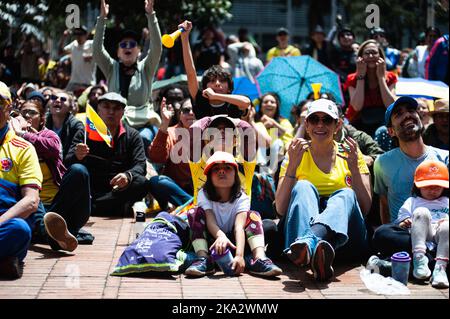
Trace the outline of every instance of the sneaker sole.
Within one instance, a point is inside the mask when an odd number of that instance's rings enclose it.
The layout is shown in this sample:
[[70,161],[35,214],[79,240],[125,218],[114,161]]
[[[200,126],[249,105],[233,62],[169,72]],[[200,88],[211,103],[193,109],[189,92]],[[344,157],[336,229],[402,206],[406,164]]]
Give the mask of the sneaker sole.
[[76,238],[68,231],[66,222],[61,216],[55,213],[49,212],[44,215],[44,224],[48,235],[57,242],[61,249],[71,252],[75,250],[78,246],[78,242]]
[[430,269],[428,273],[429,274],[422,276],[417,275],[413,270],[413,277],[416,279],[420,280],[424,280],[428,279],[432,274]]
[[447,283],[442,282],[434,283],[432,281],[432,287],[437,288],[449,288],[449,284]]
[[257,276],[268,277],[275,277],[281,275],[282,271],[281,269],[273,269],[271,270],[263,273],[259,272],[249,271],[249,273],[250,273]]
[[329,281],[334,275],[334,270],[332,266],[334,260],[335,254],[334,250],[328,242],[324,241],[319,241],[315,251],[312,258],[311,266],[315,279],[319,281]]
[[308,244],[306,243],[295,243],[290,246],[291,254],[288,255],[288,258],[296,265],[302,267],[307,265],[310,263],[311,257],[309,251]]
[[205,272],[198,271],[197,269],[188,269],[183,273],[187,276],[197,277],[201,277],[214,274],[215,272],[215,270],[212,270]]

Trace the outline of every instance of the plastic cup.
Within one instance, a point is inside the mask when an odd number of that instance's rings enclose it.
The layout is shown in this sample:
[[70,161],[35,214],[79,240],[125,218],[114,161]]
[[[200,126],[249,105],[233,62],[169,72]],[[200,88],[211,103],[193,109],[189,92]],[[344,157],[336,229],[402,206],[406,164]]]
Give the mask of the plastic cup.
[[407,252],[400,252],[396,253],[391,256],[392,268],[392,278],[402,283],[406,286],[408,282],[409,273],[410,265],[411,258]]
[[233,256],[230,250],[226,249],[224,253],[220,255],[215,252],[214,248],[211,252],[211,256],[212,258],[217,264],[223,272],[225,275],[232,276],[235,274],[233,269],[231,268],[232,266]]

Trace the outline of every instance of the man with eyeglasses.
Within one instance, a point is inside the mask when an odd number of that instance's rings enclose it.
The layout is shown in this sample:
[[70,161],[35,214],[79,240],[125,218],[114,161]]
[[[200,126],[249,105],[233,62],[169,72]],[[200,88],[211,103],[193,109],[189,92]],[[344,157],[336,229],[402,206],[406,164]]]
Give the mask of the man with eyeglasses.
[[72,63],[71,66],[71,76],[68,84],[66,88],[67,91],[77,92],[86,88],[91,85],[94,85],[96,81],[96,65],[93,59],[93,41],[88,39],[89,34],[86,27],[82,26],[78,28],[75,28],[72,32],[76,40],[65,46],[63,46],[65,41],[70,33],[69,30],[64,31],[60,44],[60,52],[66,54],[70,54]]
[[111,148],[103,141],[95,141],[87,138],[85,143],[85,131],[78,132],[74,137],[72,144],[67,156],[66,161],[68,166],[77,163],[84,165],[88,169],[90,176],[90,186],[92,198],[92,215],[99,216],[127,216],[131,213],[130,208],[133,203],[141,200],[148,193],[148,183],[145,177],[146,170],[145,155],[142,141],[137,131],[121,121],[127,102],[120,94],[113,92],[109,92],[98,98],[97,112],[107,127],[113,138]]
[[66,165],[66,158],[74,136],[79,132],[84,132],[84,124],[74,116],[71,112],[72,96],[67,93],[66,91],[54,90],[49,99],[47,104],[49,112],[46,121],[46,127],[56,133],[60,138],[62,145],[62,150],[63,160]]
[[35,148],[31,144],[15,134],[14,130],[9,126],[9,122],[15,120],[10,118],[10,112],[12,108],[11,94],[8,88],[4,83],[0,81],[0,277],[14,279],[21,278],[23,271],[23,261],[27,253],[34,225],[34,212],[38,210],[39,198],[39,191],[41,187],[43,178]]
[[118,93],[128,101],[124,114],[124,121],[130,126],[138,130],[144,142],[144,146],[147,148],[155,136],[157,128],[161,122],[159,115],[154,111],[154,107],[151,95],[153,80],[158,67],[162,51],[161,35],[156,14],[153,9],[154,0],[145,0],[145,11],[147,18],[151,41],[150,42],[149,50],[146,57],[139,61],[140,51],[138,44],[137,33],[128,31],[124,32],[121,37],[118,45],[117,54],[119,61],[112,59],[103,46],[105,27],[109,10],[109,5],[103,0],[101,1],[100,15],[97,20],[94,39],[94,59],[107,79],[109,91]]

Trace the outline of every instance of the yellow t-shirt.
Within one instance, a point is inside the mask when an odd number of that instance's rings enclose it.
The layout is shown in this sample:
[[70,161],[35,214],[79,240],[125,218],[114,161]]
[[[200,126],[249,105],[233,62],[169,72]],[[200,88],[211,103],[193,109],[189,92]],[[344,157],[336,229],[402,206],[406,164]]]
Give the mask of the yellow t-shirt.
[[285,149],[286,150],[287,150],[289,145],[293,138],[293,133],[294,129],[291,124],[289,120],[285,119],[281,119],[279,123],[284,129],[285,131],[284,135],[278,136],[278,128],[274,127],[267,130],[263,123],[261,122],[257,122],[256,125],[262,129],[265,129],[270,137],[271,137],[273,143],[276,139],[281,139],[284,145]]
[[40,193],[40,197],[43,204],[47,205],[51,204],[54,198],[59,190],[59,188],[55,183],[51,172],[48,166],[44,161],[39,162],[43,177],[42,190]]
[[281,49],[277,47],[274,47],[269,50],[267,54],[266,59],[267,62],[271,61],[272,58],[282,56],[299,56],[301,55],[301,51],[297,48],[292,45],[287,45],[289,46],[285,49]]
[[9,129],[2,144],[0,144],[0,214],[6,211],[17,203],[18,199],[21,198],[21,187],[26,186],[41,189],[42,175],[37,154],[34,147],[27,141],[17,136],[13,130]]
[[[310,152],[306,151],[299,166],[296,171],[296,176],[297,180],[307,180],[313,184],[317,189],[320,196],[328,196],[340,189],[345,188],[351,188],[352,184],[351,173],[348,167],[346,160],[336,155],[335,165],[332,169],[330,173],[326,174],[317,167]],[[364,160],[362,153],[358,149],[358,166],[361,174],[369,174],[369,170]],[[288,163],[288,156],[284,160],[280,169],[280,178],[285,176]],[[335,141],[335,148],[338,153],[346,156],[344,151],[340,149],[339,144]]]

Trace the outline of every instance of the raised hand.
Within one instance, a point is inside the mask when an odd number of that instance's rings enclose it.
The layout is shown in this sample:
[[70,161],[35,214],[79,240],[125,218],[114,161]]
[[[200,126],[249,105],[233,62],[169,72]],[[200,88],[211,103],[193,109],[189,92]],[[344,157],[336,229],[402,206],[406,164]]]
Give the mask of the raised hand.
[[161,121],[162,121],[161,125],[167,128],[170,122],[170,121],[174,114],[173,110],[172,105],[166,105],[166,100],[165,96],[162,100],[161,105]]
[[107,2],[105,0],[101,0],[100,16],[104,18],[106,18],[108,16],[109,12],[109,5],[105,3]]
[[342,155],[338,153],[337,155],[342,158],[346,160],[350,171],[353,173],[359,170],[358,163],[358,146],[357,142],[353,139],[349,137],[346,137],[344,141],[345,144],[343,145],[347,156]]
[[362,57],[358,57],[357,60],[357,68],[356,72],[357,76],[365,76],[367,71],[367,65]]
[[193,27],[192,22],[185,20],[184,22],[178,25],[178,29],[183,28],[184,30],[184,31],[181,35],[181,37],[185,37],[184,38],[188,37]]
[[377,61],[376,64],[376,69],[378,78],[385,78],[386,68],[386,64],[384,59],[380,57]]
[[289,162],[289,166],[297,168],[300,164],[304,153],[309,149],[310,145],[310,141],[306,140],[302,138],[295,138],[291,143],[288,150]]
[[145,10],[147,14],[151,14],[154,10],[153,8],[154,4],[154,0],[145,0]]

